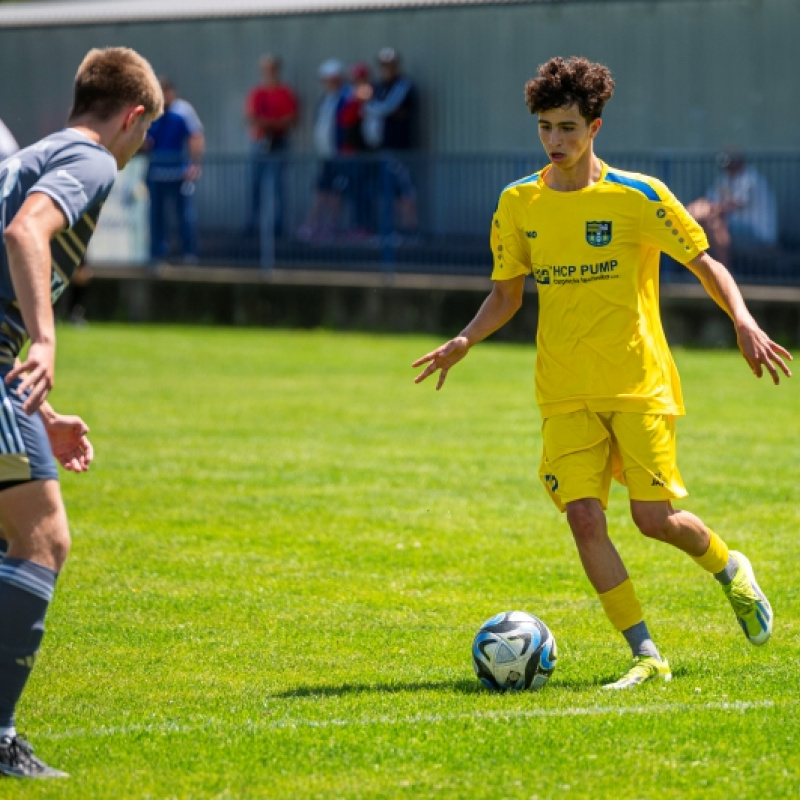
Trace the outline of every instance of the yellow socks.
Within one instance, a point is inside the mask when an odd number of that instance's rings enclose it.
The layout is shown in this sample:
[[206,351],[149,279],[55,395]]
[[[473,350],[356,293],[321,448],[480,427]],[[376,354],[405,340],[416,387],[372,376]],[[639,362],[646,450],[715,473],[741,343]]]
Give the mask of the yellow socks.
[[699,566],[710,573],[715,574],[722,572],[727,566],[729,559],[729,551],[728,547],[722,539],[715,533],[709,529],[710,539],[708,550],[701,556],[693,558]]
[[643,621],[642,609],[631,580],[628,578],[620,584],[607,592],[597,594],[606,614],[611,622],[618,631],[625,631]]

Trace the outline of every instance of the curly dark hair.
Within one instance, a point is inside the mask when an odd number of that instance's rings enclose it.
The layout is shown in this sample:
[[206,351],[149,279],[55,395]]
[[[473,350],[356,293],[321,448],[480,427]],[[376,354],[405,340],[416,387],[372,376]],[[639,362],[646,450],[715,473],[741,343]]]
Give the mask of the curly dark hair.
[[602,64],[591,62],[587,58],[574,56],[565,61],[562,57],[554,57],[538,67],[538,77],[527,82],[525,86],[526,104],[532,114],[576,104],[582,116],[588,121],[600,118],[605,104],[612,95],[615,85],[609,69]]

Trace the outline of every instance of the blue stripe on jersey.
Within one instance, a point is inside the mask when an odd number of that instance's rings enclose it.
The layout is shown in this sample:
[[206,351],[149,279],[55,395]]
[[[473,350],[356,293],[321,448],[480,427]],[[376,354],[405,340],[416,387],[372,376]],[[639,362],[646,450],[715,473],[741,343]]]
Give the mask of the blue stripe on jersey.
[[649,199],[655,201],[660,201],[661,199],[655,190],[648,183],[633,178],[608,171],[605,178],[606,181],[626,186],[641,192]]
[[[512,187],[527,183],[535,182],[539,177],[539,173],[534,173],[534,174],[520,179],[511,183],[504,187],[503,191],[501,192],[501,196],[507,190]],[[495,214],[499,206],[499,198],[495,208]]]
[[535,173],[531,175],[523,178],[522,178],[507,185],[504,189],[505,190],[515,186],[527,183],[535,182],[539,177],[539,173]]

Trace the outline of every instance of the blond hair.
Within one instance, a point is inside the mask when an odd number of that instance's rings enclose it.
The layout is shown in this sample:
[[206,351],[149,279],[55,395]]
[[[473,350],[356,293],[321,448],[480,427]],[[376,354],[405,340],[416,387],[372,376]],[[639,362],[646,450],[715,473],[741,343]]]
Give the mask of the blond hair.
[[159,83],[149,62],[134,50],[124,47],[111,47],[103,49],[93,49],[88,52],[78,69],[74,83],[73,103],[69,116],[70,120],[87,114],[104,121],[109,119],[129,105],[143,105],[145,113],[154,118],[163,113],[163,95]]

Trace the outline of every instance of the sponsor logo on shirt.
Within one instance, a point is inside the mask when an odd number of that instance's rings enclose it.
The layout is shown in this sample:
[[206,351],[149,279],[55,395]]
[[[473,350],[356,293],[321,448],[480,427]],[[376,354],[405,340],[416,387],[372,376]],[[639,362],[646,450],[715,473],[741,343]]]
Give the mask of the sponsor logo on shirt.
[[619,278],[618,268],[620,263],[614,258],[606,261],[573,265],[550,265],[540,268],[534,268],[533,273],[537,283],[547,284],[552,283],[557,286],[571,284],[590,283],[601,280],[609,280]]
[[586,224],[586,241],[591,245],[597,247],[608,245],[612,237],[612,223],[609,221],[588,221]]

